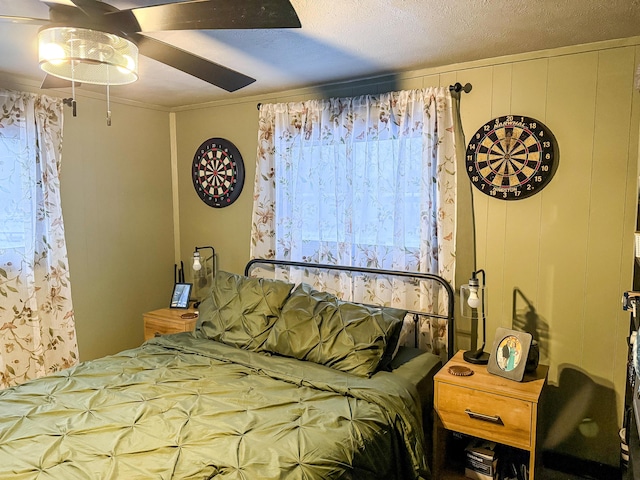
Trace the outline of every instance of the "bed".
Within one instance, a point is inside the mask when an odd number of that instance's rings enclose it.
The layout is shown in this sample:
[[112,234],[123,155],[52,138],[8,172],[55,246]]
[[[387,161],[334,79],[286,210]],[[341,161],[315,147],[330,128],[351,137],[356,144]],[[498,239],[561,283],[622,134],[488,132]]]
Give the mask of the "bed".
[[[58,373],[0,392],[0,478],[23,479],[307,479],[391,479],[430,478],[428,459],[433,374],[441,367],[441,357],[409,347],[396,347],[401,322],[424,315],[452,321],[453,292],[445,281],[433,275],[286,262],[251,261],[243,276],[218,271],[210,297],[201,303],[197,331],[156,337],[137,348],[83,363]],[[317,290],[305,282],[295,284],[258,274],[285,268],[310,269],[341,269],[338,274],[398,275],[413,282],[435,282],[444,292],[445,313],[383,307],[344,300],[331,293]],[[453,353],[453,325],[449,323],[448,352]]]

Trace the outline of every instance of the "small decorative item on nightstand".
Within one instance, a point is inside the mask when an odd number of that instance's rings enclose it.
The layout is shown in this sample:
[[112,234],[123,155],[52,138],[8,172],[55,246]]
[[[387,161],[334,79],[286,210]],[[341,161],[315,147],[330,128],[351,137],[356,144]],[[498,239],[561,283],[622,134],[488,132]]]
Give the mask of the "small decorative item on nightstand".
[[530,373],[535,372],[538,366],[540,354],[538,341],[532,340],[525,368],[525,372]]
[[189,307],[190,294],[192,286],[192,284],[188,283],[175,283],[172,295],[170,304],[170,308],[178,308],[185,309]]
[[517,331],[499,327],[497,330],[487,369],[489,373],[517,381],[522,381],[524,374],[532,341],[532,336],[530,333]]

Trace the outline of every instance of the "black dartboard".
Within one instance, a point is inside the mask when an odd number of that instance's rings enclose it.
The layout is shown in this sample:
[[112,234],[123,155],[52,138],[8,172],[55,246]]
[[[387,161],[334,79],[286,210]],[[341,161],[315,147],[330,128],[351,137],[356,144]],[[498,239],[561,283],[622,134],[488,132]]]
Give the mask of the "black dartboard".
[[483,193],[492,197],[505,200],[518,200],[532,196],[544,188],[550,181],[556,171],[558,159],[558,150],[556,141],[552,133],[543,123],[530,117],[510,115],[498,117],[485,124],[474,134],[467,147],[466,158],[466,171],[473,185]]
[[195,152],[192,165],[192,180],[196,192],[203,202],[212,207],[221,208],[232,204],[239,196],[242,190],[244,181],[244,164],[240,152],[232,142],[221,138],[210,138],[201,144]]

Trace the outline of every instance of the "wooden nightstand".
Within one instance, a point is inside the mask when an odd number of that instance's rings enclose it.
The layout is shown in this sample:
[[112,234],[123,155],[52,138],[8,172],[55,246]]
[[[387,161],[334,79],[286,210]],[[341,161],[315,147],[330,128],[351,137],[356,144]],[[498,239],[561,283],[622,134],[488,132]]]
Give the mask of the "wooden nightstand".
[[194,330],[198,318],[182,318],[183,314],[188,313],[192,314],[198,311],[192,308],[186,309],[178,309],[164,308],[145,313],[143,314],[144,326],[144,337],[145,341],[158,335],[185,332]]
[[[447,455],[446,445],[449,434],[448,430],[488,440],[529,452],[529,480],[533,480],[535,476],[538,416],[538,405],[548,372],[548,366],[540,365],[534,373],[526,375],[521,383],[488,373],[486,366],[470,364],[464,361],[461,350],[434,376],[434,403],[435,415],[434,424],[433,479],[464,479],[464,467],[459,465],[453,469],[446,464]],[[448,372],[448,367],[454,365],[465,366],[473,370],[474,374],[470,376],[455,376]]]

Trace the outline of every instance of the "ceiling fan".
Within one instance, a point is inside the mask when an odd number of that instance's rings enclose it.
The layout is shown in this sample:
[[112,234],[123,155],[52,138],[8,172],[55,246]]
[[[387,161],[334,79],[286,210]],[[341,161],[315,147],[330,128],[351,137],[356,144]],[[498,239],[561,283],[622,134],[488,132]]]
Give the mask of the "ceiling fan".
[[[107,3],[97,0],[39,0],[49,7],[50,19],[0,15],[0,20],[43,25],[41,32],[52,27],[92,31],[123,38],[136,45],[140,54],[170,66],[230,92],[235,91],[252,83],[255,79],[229,68],[148,36],[144,33],[171,30],[246,29],[299,28],[301,24],[296,13],[289,0],[191,0],[125,9],[121,10]],[[41,88],[68,86],[72,83],[47,73]]]

